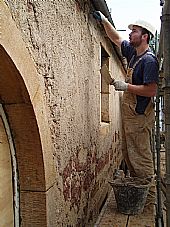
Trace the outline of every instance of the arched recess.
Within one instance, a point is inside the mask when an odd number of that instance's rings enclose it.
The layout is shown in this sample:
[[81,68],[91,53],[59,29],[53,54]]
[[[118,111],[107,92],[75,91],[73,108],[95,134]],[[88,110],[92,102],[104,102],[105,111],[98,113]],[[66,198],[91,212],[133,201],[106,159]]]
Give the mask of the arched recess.
[[43,99],[42,84],[33,62],[24,43],[7,7],[3,1],[0,1],[1,24],[0,31],[1,34],[0,45],[0,103],[2,104],[10,129],[15,149],[16,155],[18,175],[20,202],[20,216],[21,226],[47,226],[48,207],[46,200],[46,196],[48,189],[54,185],[55,179],[55,175],[52,151],[51,146],[51,140],[47,117],[46,116],[46,108]]
[[[20,199],[21,221],[25,223],[28,219],[34,225],[32,226],[36,226],[36,223],[46,223],[46,206],[45,193],[46,189],[45,184],[45,178],[43,158],[42,149],[41,145],[39,132],[33,108],[26,88],[23,80],[21,76],[10,58],[2,47],[0,46],[1,57],[0,58],[0,102],[4,109],[6,116],[8,120],[11,131],[16,152],[18,171],[20,194]],[[35,220],[32,219],[35,215]]]

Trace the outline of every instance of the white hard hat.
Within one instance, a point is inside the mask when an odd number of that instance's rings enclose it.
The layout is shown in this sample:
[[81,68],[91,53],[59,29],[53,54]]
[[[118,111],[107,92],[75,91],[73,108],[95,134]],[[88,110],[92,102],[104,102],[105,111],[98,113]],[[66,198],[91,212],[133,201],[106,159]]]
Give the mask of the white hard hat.
[[129,25],[128,27],[131,31],[133,28],[133,26],[139,26],[146,29],[151,33],[152,37],[154,37],[155,33],[155,28],[149,23],[145,21],[142,20],[138,20],[134,23]]

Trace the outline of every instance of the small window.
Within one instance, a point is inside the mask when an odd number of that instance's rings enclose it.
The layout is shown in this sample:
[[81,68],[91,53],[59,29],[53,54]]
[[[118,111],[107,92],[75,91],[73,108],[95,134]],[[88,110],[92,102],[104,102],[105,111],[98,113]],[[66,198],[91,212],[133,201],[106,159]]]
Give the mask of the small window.
[[109,56],[108,54],[102,46],[101,47],[101,122],[109,123],[110,122],[109,117],[109,87],[110,81],[109,64]]

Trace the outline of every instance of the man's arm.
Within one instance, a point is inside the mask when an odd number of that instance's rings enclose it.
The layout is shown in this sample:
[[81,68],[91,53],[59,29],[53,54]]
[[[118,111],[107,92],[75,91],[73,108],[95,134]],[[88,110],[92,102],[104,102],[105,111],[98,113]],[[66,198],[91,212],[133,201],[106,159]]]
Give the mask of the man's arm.
[[141,96],[149,97],[153,97],[156,96],[157,88],[157,84],[155,83],[149,83],[151,84],[141,85],[136,85],[128,84],[127,92],[128,90],[131,93]]
[[148,97],[154,97],[156,95],[157,89],[157,84],[156,82],[148,84],[142,85],[135,85],[127,83],[123,81],[117,80],[113,80],[111,83],[111,85],[114,85],[115,89],[115,90],[120,91],[127,91],[136,95]]
[[120,48],[121,48],[121,44],[123,40],[122,37],[121,38],[119,34],[109,21],[107,19],[102,22],[102,23],[105,29],[106,33],[112,42],[113,42]]
[[106,32],[106,33],[112,42],[114,42],[120,49],[121,45],[121,44],[123,40],[122,38],[113,26],[103,14],[99,11],[95,11],[93,14],[94,18],[103,24],[104,28]]

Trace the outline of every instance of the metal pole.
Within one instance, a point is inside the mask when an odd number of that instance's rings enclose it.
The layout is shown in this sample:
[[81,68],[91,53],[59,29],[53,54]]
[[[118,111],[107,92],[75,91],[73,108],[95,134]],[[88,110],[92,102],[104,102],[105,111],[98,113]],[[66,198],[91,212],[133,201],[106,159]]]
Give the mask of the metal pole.
[[161,17],[163,32],[163,46],[164,68],[165,87],[164,87],[165,107],[165,140],[166,160],[166,199],[167,213],[166,211],[167,225],[169,227],[170,225],[170,0],[166,0],[163,9],[162,17]]
[[160,227],[164,226],[163,221],[162,203],[161,200],[161,176],[160,171],[161,173],[160,166],[160,82],[159,84],[156,99],[156,142],[157,160],[157,207],[156,226]]
[[[156,183],[157,191],[157,198],[156,215],[156,226],[159,227],[163,227],[163,214],[162,210],[161,193],[161,179],[160,156],[160,91],[161,85],[159,80],[159,82],[157,91],[156,102],[156,123],[155,132],[156,150],[156,159],[157,163],[156,168],[157,179]],[[156,56],[158,52],[158,34],[156,30],[154,44],[154,50]]]

